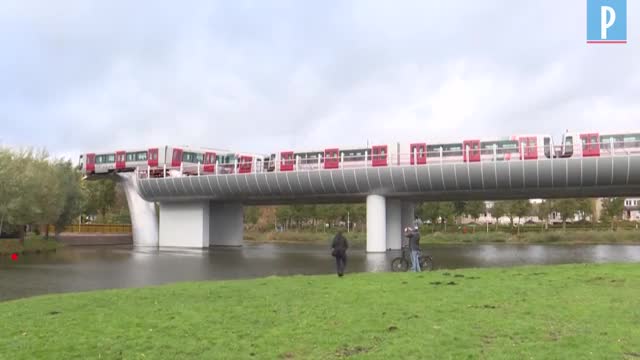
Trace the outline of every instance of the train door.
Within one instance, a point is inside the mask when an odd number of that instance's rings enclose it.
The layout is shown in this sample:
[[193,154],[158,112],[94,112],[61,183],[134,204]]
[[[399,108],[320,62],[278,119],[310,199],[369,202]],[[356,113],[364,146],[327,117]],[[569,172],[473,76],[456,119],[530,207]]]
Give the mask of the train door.
[[95,166],[96,154],[94,153],[90,153],[86,155],[86,173],[88,174],[92,174],[94,171],[95,173]]
[[276,164],[277,155],[275,154],[270,154],[268,159],[265,159],[265,163],[264,165],[265,171],[270,172],[275,170]]
[[465,140],[463,143],[463,160],[466,162],[475,162],[480,161],[480,140]]
[[216,153],[214,152],[205,152],[204,156],[203,167],[203,171],[206,172],[211,173],[215,173]]
[[340,160],[339,155],[339,149],[337,148],[332,148],[330,149],[325,149],[324,156],[324,169],[334,169],[339,168],[339,164]]
[[388,162],[388,146],[386,145],[378,145],[376,146],[372,146],[372,166],[387,166]]
[[427,160],[427,147],[426,143],[415,143],[410,145],[410,165],[419,164],[426,164]]
[[158,155],[159,149],[157,148],[149,148],[148,151],[147,156],[147,160],[148,166],[153,167],[157,167],[159,163]]
[[116,170],[120,170],[125,169],[126,165],[126,152],[124,151],[117,151],[115,154],[115,168]]
[[519,146],[520,158],[521,160],[538,159],[537,137],[520,137],[519,142]]
[[590,133],[588,134],[582,134],[580,135],[582,147],[582,155],[586,157],[600,156],[600,152],[599,133]]
[[280,171],[292,171],[294,168],[294,155],[293,151],[284,151],[286,152],[281,152],[280,157]]
[[178,148],[174,148],[172,152],[171,166],[174,167],[180,167],[182,163],[183,151],[182,149]]
[[253,156],[246,156],[244,155],[239,157],[239,160],[238,173],[251,173],[252,169]]

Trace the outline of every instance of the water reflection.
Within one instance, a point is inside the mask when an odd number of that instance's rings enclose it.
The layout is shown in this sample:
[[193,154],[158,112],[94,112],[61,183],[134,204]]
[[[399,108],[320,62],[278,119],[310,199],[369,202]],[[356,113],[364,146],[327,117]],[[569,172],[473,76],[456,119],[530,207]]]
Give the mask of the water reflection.
[[[134,287],[180,281],[247,278],[275,275],[314,274],[329,274],[335,271],[335,264],[327,246],[303,245],[248,244],[241,248],[183,249],[133,248],[124,246],[98,247],[71,247],[52,253],[21,256],[19,262],[12,262],[9,257],[0,257],[0,301],[41,294],[109,288]],[[488,245],[462,245],[428,246],[423,249],[433,256],[436,268],[448,268],[511,266],[530,264],[551,264],[597,262],[640,262],[640,245]],[[362,248],[350,249],[348,256],[347,272],[373,272],[388,271],[391,259],[400,255],[399,251],[377,254],[366,254]]]

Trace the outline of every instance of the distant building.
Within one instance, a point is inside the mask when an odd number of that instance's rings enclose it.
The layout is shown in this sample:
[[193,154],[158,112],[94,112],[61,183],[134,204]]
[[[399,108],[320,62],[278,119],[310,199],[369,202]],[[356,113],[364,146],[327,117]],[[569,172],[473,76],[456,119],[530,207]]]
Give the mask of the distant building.
[[622,218],[625,220],[634,221],[640,221],[640,198],[626,198],[624,204],[624,209]]

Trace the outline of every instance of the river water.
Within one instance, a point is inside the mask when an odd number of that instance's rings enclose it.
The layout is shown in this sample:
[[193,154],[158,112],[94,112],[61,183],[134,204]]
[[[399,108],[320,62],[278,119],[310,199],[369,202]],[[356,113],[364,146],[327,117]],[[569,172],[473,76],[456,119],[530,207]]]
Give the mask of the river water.
[[[312,274],[334,273],[334,262],[327,247],[317,245],[247,244],[240,248],[216,248],[201,250],[138,248],[127,246],[101,246],[67,247],[54,253],[25,255],[13,262],[8,255],[0,258],[0,301],[51,293],[70,292],[112,288],[137,287],[181,281],[250,278],[277,275]],[[449,269],[475,267],[503,267],[532,264],[588,263],[617,262],[640,262],[640,245],[536,245],[485,244],[481,245],[423,245],[423,252],[433,255],[436,269]],[[371,272],[390,271],[390,262],[400,252],[391,252],[380,254],[366,254],[362,248],[350,249],[348,256],[347,272]]]

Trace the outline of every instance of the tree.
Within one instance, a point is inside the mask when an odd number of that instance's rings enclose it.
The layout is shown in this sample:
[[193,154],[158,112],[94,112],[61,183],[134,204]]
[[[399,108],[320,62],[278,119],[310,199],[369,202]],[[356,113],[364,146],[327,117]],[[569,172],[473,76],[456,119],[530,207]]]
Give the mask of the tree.
[[514,225],[514,217],[516,216],[514,210],[515,210],[514,201],[512,200],[508,200],[504,201],[500,201],[501,210],[503,211],[503,215],[508,217],[509,218],[511,227],[515,226]]
[[21,190],[16,199],[15,207],[12,213],[12,220],[14,224],[18,226],[20,242],[23,243],[25,235],[25,227],[38,222],[42,214],[42,207],[39,196],[40,188],[42,179],[37,162],[32,150],[21,151],[14,159],[18,163],[17,170],[14,174],[20,180],[21,186]]
[[87,198],[86,208],[83,210],[87,214],[94,214],[98,213],[102,216],[102,221],[105,221],[107,212],[113,207],[116,202],[116,183],[108,179],[100,179],[102,180],[89,181],[85,182],[85,190]]
[[595,204],[593,200],[588,198],[576,199],[577,207],[577,211],[582,221],[586,221],[586,216],[590,216],[592,224],[595,220]]
[[454,212],[455,215],[458,219],[462,217],[462,216],[465,212],[466,207],[467,203],[466,201],[455,201],[451,204],[453,204]]
[[258,221],[260,213],[260,209],[256,206],[247,206],[244,210],[244,222],[252,225],[255,225]]
[[539,219],[543,221],[544,225],[544,229],[548,229],[548,223],[549,217],[553,210],[553,201],[551,200],[544,200],[544,201],[536,205],[535,212]]
[[447,224],[453,220],[455,213],[455,207],[453,203],[451,202],[441,202],[439,205],[439,210],[440,216],[445,225],[444,231],[446,232],[447,230]]
[[357,204],[352,207],[351,218],[351,223],[356,224],[355,226],[357,226],[357,224],[361,224],[361,228],[365,223],[366,225],[366,205],[364,204]]
[[56,172],[60,182],[59,181],[60,190],[63,195],[63,205],[61,205],[61,211],[57,220],[54,222],[57,235],[63,230],[65,226],[71,224],[74,219],[82,213],[82,208],[85,201],[84,195],[81,188],[81,174],[73,168],[70,162],[61,162],[55,165]]
[[21,171],[18,165],[20,163],[15,160],[15,154],[5,149],[0,149],[0,233],[1,235],[5,224],[14,222],[15,213],[19,205],[19,201],[20,195],[23,191],[23,183],[19,180]]
[[567,219],[573,218],[578,210],[578,202],[574,199],[561,199],[554,202],[554,209],[560,216],[563,222],[563,230],[566,230],[566,223]]
[[[430,201],[422,203],[419,207],[416,208],[416,215],[420,218],[424,220],[429,220],[432,225],[432,231],[435,231],[435,226],[438,222],[440,215],[440,203],[434,201],[428,202]],[[401,224],[404,226],[407,224]]]
[[285,231],[288,227],[290,218],[291,218],[291,210],[289,206],[278,206],[276,212],[277,221],[283,224]]
[[495,201],[493,205],[490,209],[490,211],[493,217],[496,218],[496,230],[498,227],[499,223],[499,219],[504,216],[507,215],[508,211],[507,203],[504,201]]
[[470,201],[466,203],[465,209],[465,213],[469,216],[476,222],[480,215],[484,213],[485,211],[485,205],[484,201]]
[[603,199],[603,212],[606,218],[611,220],[611,229],[613,230],[617,219],[621,216],[624,210],[624,198],[616,197],[611,198]]
[[511,216],[518,216],[518,224],[517,229],[518,235],[520,232],[520,227],[521,219],[529,214],[531,210],[531,204],[529,200],[523,199],[518,200],[510,201],[510,207],[509,212]]

